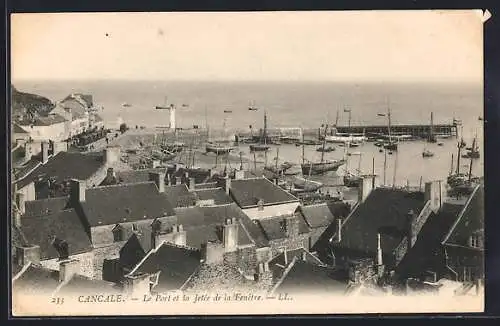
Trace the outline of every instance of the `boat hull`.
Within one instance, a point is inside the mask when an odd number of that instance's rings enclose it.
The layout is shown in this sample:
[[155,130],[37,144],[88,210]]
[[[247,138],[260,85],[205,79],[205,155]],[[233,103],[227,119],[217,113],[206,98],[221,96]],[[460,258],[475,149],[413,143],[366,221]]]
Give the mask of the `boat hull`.
[[339,167],[345,164],[345,163],[344,159],[340,161],[331,162],[317,163],[311,163],[307,164],[307,163],[301,165],[301,167],[303,175],[319,175],[332,171],[337,171]]
[[206,152],[209,153],[214,153],[217,155],[221,155],[230,153],[233,149],[233,147],[223,146],[219,146],[207,145],[206,148]]
[[268,151],[270,148],[270,146],[266,145],[250,145],[250,150],[253,152],[261,152]]

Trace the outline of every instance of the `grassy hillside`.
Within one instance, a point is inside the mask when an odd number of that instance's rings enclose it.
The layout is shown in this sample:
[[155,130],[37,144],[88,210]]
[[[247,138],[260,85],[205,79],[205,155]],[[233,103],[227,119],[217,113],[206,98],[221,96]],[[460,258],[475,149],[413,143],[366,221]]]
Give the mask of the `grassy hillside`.
[[18,91],[12,84],[11,86],[12,112],[13,116],[24,116],[28,114],[46,115],[54,108],[54,104],[48,99],[44,97],[34,94],[26,93]]

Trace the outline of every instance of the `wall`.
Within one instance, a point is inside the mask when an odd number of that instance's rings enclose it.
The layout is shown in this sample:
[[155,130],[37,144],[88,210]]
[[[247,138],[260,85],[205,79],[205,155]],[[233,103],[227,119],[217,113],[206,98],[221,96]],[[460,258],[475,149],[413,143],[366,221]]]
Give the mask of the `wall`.
[[[91,239],[94,246],[105,245],[114,243],[114,238],[112,230],[115,228],[116,224],[112,224],[110,225],[106,225],[91,227]],[[140,230],[143,228],[150,228],[153,221],[153,219],[148,219],[132,222],[125,222],[120,224],[123,229],[123,240],[127,240],[133,233],[133,224],[137,224],[137,229]]]
[[22,188],[18,189],[18,192],[24,194],[25,201],[31,201],[36,199],[36,196],[35,185],[33,182]]
[[119,252],[125,243],[125,241],[113,243],[109,245],[98,246],[94,247],[94,258],[93,267],[94,269],[93,274],[93,278],[98,280],[102,280],[104,260],[109,259],[115,258],[119,256]]
[[288,238],[273,240],[269,242],[271,248],[271,252],[273,257],[281,253],[281,252],[285,246],[288,250],[292,250],[304,247],[307,250],[309,250],[309,238],[308,234],[302,234],[295,238]]
[[270,247],[266,247],[262,248],[257,248],[256,251],[256,257],[258,262],[267,262],[271,260],[272,258],[272,252]]
[[94,186],[94,185],[97,186],[106,178],[107,172],[107,167],[103,162],[103,165],[90,177],[86,180],[86,184],[87,188],[90,188]]
[[248,208],[243,209],[246,215],[250,217],[250,219],[259,219],[272,217],[276,216],[289,215],[294,214],[300,203],[298,202],[294,202],[290,203],[276,205],[264,206],[264,209],[261,211],[259,211],[258,207]]
[[35,126],[27,128],[32,139],[36,141],[47,140],[59,141],[63,140],[67,138],[66,127],[66,122],[57,123],[47,126]]
[[82,118],[76,119],[71,121],[70,129],[70,133],[72,136],[80,134],[87,130],[89,126],[89,119],[88,117],[84,117]]
[[321,236],[325,231],[327,228],[326,226],[322,227],[315,228],[311,228],[311,232],[309,234],[309,241],[308,248],[313,248],[313,247]]
[[[78,274],[91,278],[94,278],[94,252],[87,252],[85,253],[77,254],[70,257],[72,259],[78,259],[80,266],[80,271]],[[59,270],[60,264],[58,257],[53,259],[43,260],[40,262],[43,267],[53,270]]]
[[238,254],[238,265],[241,270],[246,274],[249,275],[253,274],[254,271],[257,265],[257,257],[256,250],[255,246],[249,246],[245,247],[240,247],[237,252]]

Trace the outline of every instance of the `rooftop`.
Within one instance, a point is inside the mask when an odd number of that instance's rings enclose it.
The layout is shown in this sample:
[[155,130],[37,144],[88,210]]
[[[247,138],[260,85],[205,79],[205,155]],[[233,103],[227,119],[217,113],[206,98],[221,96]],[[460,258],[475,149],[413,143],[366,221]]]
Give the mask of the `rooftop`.
[[359,205],[345,221],[342,228],[342,240],[340,246],[346,248],[360,252],[372,254],[377,251],[377,234],[381,233],[381,244],[383,252],[389,253],[399,245],[406,233],[407,214],[411,210],[418,215],[425,205],[424,196],[423,192],[409,192],[400,189],[382,188],[377,188],[372,191],[363,203]]
[[130,183],[145,182],[149,181],[149,173],[151,172],[155,172],[166,173],[166,168],[152,168],[150,169],[144,169],[125,171],[118,171],[116,172],[116,176],[118,183]]
[[201,256],[200,251],[164,242],[160,247],[149,252],[147,256],[135,267],[131,274],[134,275],[146,273],[153,274],[160,271],[158,284],[152,291],[160,292],[179,289],[189,278],[196,271],[200,264]]
[[[285,231],[285,217],[273,217],[257,220],[256,220],[262,230],[264,234],[269,241],[274,240],[283,239],[287,237]],[[310,232],[309,228],[300,214],[295,214],[295,219],[297,220],[299,228],[299,234],[302,234]]]
[[238,236],[238,245],[248,245],[254,242],[259,247],[267,245],[267,241],[261,231],[236,204],[224,205],[200,207],[180,208],[176,209],[178,224],[182,224],[187,233],[187,244],[192,247],[199,248],[208,241],[222,241],[222,226],[227,218],[235,218],[239,219],[240,224]]
[[259,200],[261,199],[264,201],[264,205],[272,205],[299,201],[297,198],[265,178],[255,178],[253,179],[248,179],[232,180],[231,185],[230,192],[233,198],[238,205],[243,208],[256,207]]
[[17,293],[19,291],[33,293],[33,294],[38,293],[50,293],[54,291],[59,285],[59,272],[54,270],[50,270],[30,263],[23,268],[19,273],[18,278],[13,280],[12,287],[12,291]]
[[330,202],[314,205],[302,206],[301,205],[299,209],[310,228],[326,227],[332,223],[337,218],[343,218],[347,217],[350,211],[350,206],[343,202]]
[[226,194],[225,190],[221,188],[213,188],[211,189],[199,189],[194,192],[198,200],[214,200],[214,205],[219,205],[230,204],[234,202],[230,196]]
[[16,123],[13,123],[12,126],[12,131],[13,133],[17,133],[28,134],[28,132],[22,128]]
[[328,267],[297,260],[293,265],[290,270],[286,273],[275,291],[279,293],[300,294],[314,293],[316,295],[331,295],[337,294],[341,295],[345,293],[348,284],[346,280],[340,279],[336,276],[336,271]]
[[121,288],[117,285],[113,283],[101,280],[90,279],[84,276],[80,275],[74,275],[71,279],[62,285],[57,293],[61,295],[95,295],[96,293],[108,295],[111,294],[117,294],[122,293]]
[[196,205],[196,195],[190,192],[185,184],[181,184],[179,185],[169,186],[165,187],[165,193],[171,203],[176,207],[190,207]]
[[69,197],[57,197],[53,198],[50,198],[31,201],[25,201],[25,212],[24,216],[37,216],[54,214],[70,207]]
[[73,208],[63,211],[41,216],[32,216],[23,218],[22,223],[21,230],[29,244],[40,245],[40,258],[44,260],[47,259],[58,258],[59,254],[52,241],[56,240],[65,241],[68,245],[68,254],[72,255],[90,251],[92,250],[92,244],[78,215]]
[[81,203],[85,215],[90,225],[90,226],[109,225],[146,219],[152,219],[164,216],[169,216],[176,215],[166,195],[159,192],[155,182],[145,182],[143,183],[125,184],[97,187],[87,189],[85,201]]
[[67,120],[62,116],[54,113],[55,114],[50,114],[47,116],[40,116],[36,117],[34,121],[30,121],[22,122],[24,127],[25,126],[50,126],[56,124],[63,123]]
[[101,154],[85,154],[74,152],[58,152],[55,156],[50,157],[46,164],[41,164],[39,158],[33,158],[21,167],[21,169],[16,175],[18,190],[33,182],[42,181],[46,181],[50,178],[58,181],[62,181],[72,179],[87,180],[104,165],[104,156]]

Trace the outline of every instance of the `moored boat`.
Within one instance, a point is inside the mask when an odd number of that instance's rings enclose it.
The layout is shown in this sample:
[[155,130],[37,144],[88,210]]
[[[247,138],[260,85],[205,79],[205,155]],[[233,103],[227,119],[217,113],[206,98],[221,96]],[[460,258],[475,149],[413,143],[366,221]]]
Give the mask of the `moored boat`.
[[209,153],[214,153],[217,155],[227,154],[231,152],[235,147],[227,145],[228,144],[213,143],[210,143],[206,144],[206,152]]
[[303,175],[319,175],[332,171],[337,171],[339,167],[345,164],[345,160],[339,160],[335,161],[313,162],[301,164],[301,167]]
[[323,185],[321,182],[310,180],[299,176],[295,178],[293,182],[293,186],[298,189],[306,191],[315,191],[321,188]]

